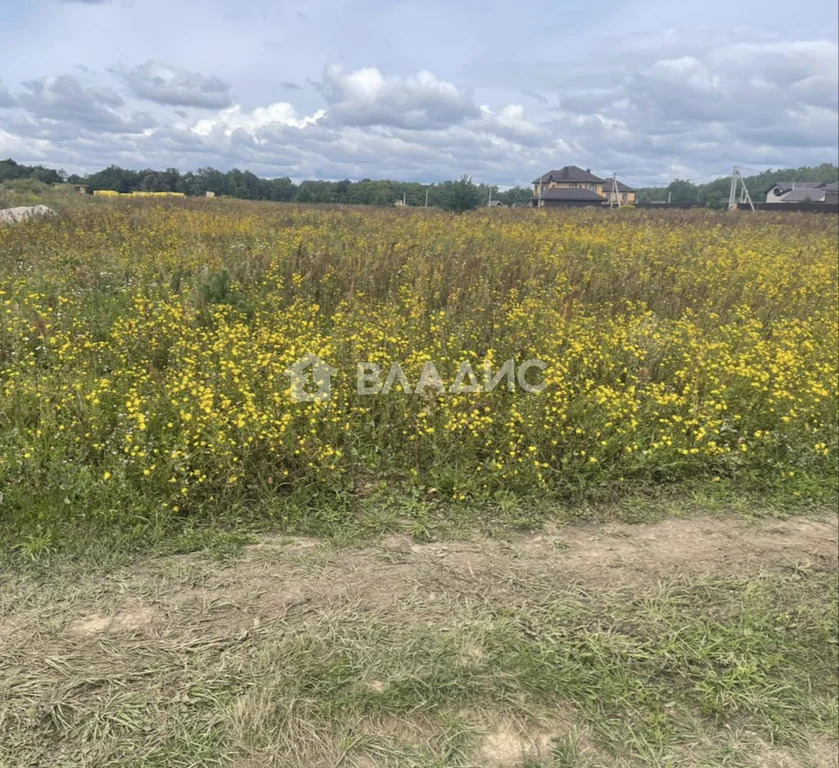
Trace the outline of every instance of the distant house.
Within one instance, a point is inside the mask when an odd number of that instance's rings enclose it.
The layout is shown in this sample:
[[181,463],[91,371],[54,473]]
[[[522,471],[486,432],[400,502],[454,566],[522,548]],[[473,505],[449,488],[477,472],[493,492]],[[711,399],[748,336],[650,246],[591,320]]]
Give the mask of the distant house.
[[766,193],[766,204],[772,204],[814,202],[825,203],[836,202],[839,183],[815,182],[785,182],[781,181],[775,183]]
[[531,203],[532,207],[547,207],[601,205],[605,201],[604,197],[588,189],[574,188],[549,188],[542,191],[532,198]]
[[498,200],[492,200],[488,203],[488,207],[505,207],[505,205],[502,201]]
[[612,199],[621,204],[635,204],[636,191],[617,180],[617,192],[614,191],[612,178],[604,179],[592,174],[590,169],[584,169],[571,165],[558,170],[549,171],[533,181],[534,191],[531,201],[531,207],[583,206],[590,205],[608,205]]
[[51,185],[58,191],[64,192],[85,194],[89,191],[87,185],[72,183],[55,183]]
[[622,205],[635,205],[637,196],[636,191],[614,177],[609,177],[604,180],[603,189],[603,194],[606,198],[607,203],[619,203]]

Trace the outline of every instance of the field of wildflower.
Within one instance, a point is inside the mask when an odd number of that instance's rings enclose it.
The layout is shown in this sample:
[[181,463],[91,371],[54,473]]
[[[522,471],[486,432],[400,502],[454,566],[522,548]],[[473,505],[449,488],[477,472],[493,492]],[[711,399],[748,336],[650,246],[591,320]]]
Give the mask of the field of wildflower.
[[[96,200],[70,205],[57,220],[0,228],[0,532],[11,545],[32,555],[109,528],[127,540],[201,524],[244,525],[264,520],[293,531],[341,525],[384,491],[402,498],[399,514],[418,519],[448,505],[481,509],[533,499],[569,502],[682,483],[822,495],[834,484],[837,448],[837,234],[832,216],[691,212],[494,210],[459,216],[435,211],[320,208],[225,200]],[[499,385],[492,391],[448,391],[465,361],[476,373],[509,361],[541,360],[547,366],[528,375],[546,384],[538,393]],[[359,361],[379,364],[384,372],[398,362],[413,387],[431,360],[445,385],[369,397],[356,393]],[[286,369],[305,354],[316,354],[335,369],[330,398],[295,402]]]

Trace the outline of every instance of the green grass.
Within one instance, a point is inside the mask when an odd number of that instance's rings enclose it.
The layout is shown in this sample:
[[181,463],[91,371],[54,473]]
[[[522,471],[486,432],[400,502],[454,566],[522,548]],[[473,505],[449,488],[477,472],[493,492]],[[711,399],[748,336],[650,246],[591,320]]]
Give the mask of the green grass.
[[307,608],[305,601],[271,623],[225,633],[211,622],[205,632],[183,624],[143,640],[99,641],[94,653],[82,642],[16,669],[7,667],[0,684],[4,738],[0,746],[1,764],[76,765],[84,756],[96,766],[173,766],[248,765],[464,766],[763,765],[785,757],[788,765],[818,765],[837,730],[836,574],[811,568],[790,572],[763,572],[746,577],[690,576],[638,588],[638,584],[596,590],[582,585],[563,587],[536,578],[519,581],[510,601],[445,598],[440,602],[416,601],[387,611],[346,601]]
[[[639,484],[565,500],[536,495],[498,492],[488,499],[457,503],[406,486],[382,481],[357,494],[305,488],[285,495],[270,495],[244,503],[207,503],[195,518],[182,517],[141,499],[98,498],[82,503],[57,494],[34,498],[11,486],[1,492],[0,539],[8,544],[0,552],[0,565],[46,567],[75,558],[93,565],[116,565],[138,553],[166,554],[201,551],[224,557],[234,553],[260,533],[282,533],[317,536],[340,544],[359,543],[388,533],[404,533],[421,540],[456,538],[479,533],[504,537],[511,531],[539,530],[544,524],[583,521],[651,522],[698,512],[723,516],[754,517],[782,517],[837,507],[837,489],[834,479],[802,473],[774,487],[761,483],[695,481],[671,486],[649,487]],[[125,508],[132,509],[132,526],[123,521]],[[67,477],[68,486],[78,478]]]

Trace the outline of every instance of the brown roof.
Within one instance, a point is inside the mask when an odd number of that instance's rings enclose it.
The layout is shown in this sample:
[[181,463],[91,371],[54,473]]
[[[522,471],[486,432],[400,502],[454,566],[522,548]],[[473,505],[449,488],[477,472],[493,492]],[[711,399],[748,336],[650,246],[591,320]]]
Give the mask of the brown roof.
[[531,182],[534,184],[556,182],[587,183],[602,183],[602,179],[592,174],[589,169],[585,170],[576,166],[572,165],[558,170],[552,170]]
[[[541,200],[571,200],[578,201],[582,200],[599,201],[605,201],[605,198],[588,189],[574,188],[550,188],[542,191]],[[540,196],[534,196],[533,199],[538,200]]]
[[[635,190],[626,185],[618,179],[617,182],[617,188],[619,192],[634,192]],[[612,193],[612,181],[613,177],[609,177],[604,180],[604,193]]]

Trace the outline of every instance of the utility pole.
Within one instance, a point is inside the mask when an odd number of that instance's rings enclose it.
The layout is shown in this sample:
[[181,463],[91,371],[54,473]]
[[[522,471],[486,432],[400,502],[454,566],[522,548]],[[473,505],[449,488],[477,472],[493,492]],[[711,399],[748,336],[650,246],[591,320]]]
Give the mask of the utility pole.
[[542,177],[540,177],[538,194],[537,207],[542,207],[542,188],[543,186],[542,181]]
[[612,182],[612,190],[610,196],[610,210],[612,207],[615,202],[620,210],[621,205],[619,197],[617,184],[616,173],[613,173]]
[[756,210],[738,166],[733,167],[730,189],[728,210],[738,210],[738,186],[739,188],[739,203],[748,203],[752,211]]
[[740,179],[742,188],[742,194],[744,201],[748,203],[752,212],[756,210],[747,188],[744,180],[741,175]]
[[428,202],[429,192],[428,188],[426,188],[425,193],[425,206],[423,207],[427,208],[428,206]]
[[728,207],[729,211],[736,209],[736,201],[737,180],[739,173],[739,168],[735,165],[732,172],[729,196]]
[[492,203],[492,187],[490,184],[489,190],[488,203],[488,207],[491,207]]

